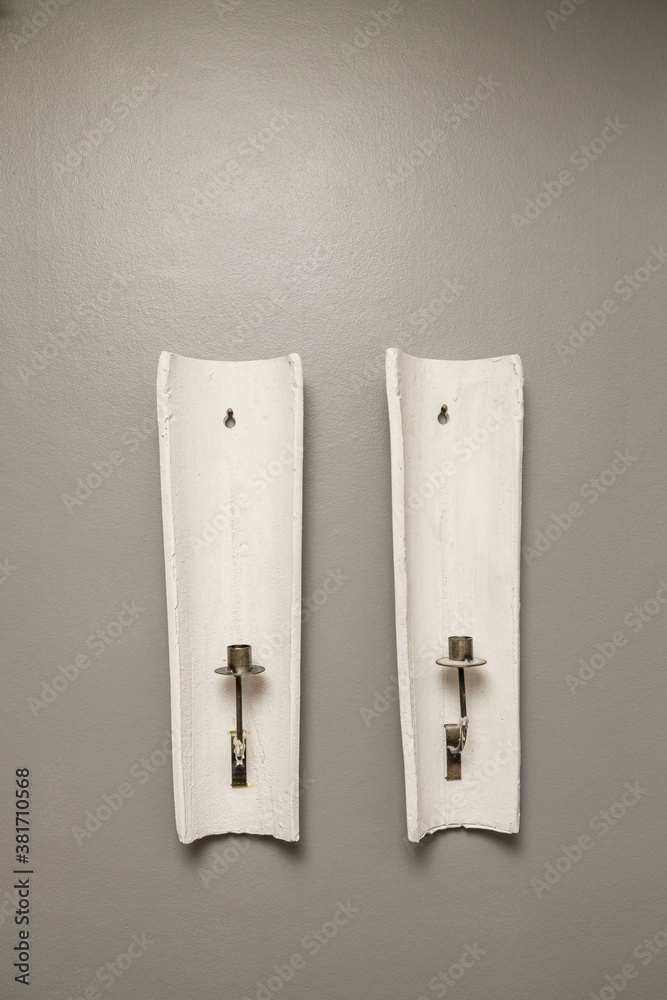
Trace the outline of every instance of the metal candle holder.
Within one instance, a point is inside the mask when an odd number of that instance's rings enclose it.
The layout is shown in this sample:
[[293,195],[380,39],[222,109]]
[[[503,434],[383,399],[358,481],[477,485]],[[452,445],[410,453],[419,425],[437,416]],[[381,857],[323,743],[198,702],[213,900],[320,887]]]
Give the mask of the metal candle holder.
[[473,657],[473,639],[469,636],[449,636],[448,641],[449,656],[437,659],[436,663],[441,666],[454,667],[458,669],[460,708],[460,718],[458,724],[445,724],[446,746],[446,780],[461,780],[461,755],[466,743],[469,719],[467,715],[465,677],[465,668],[484,665],[487,660]]
[[231,787],[247,787],[247,769],[246,765],[247,733],[243,728],[243,690],[242,686],[244,676],[261,673],[266,669],[262,666],[252,663],[252,646],[245,644],[235,644],[227,647],[227,653],[228,659],[226,665],[215,669],[215,673],[235,677],[236,699],[236,729],[230,731],[231,741]]

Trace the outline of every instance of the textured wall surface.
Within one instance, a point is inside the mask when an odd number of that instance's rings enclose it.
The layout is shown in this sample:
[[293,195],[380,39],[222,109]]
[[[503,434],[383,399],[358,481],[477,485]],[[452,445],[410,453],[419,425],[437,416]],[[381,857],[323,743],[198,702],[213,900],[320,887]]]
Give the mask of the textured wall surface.
[[[38,1000],[100,996],[185,998],[466,998],[659,997],[667,970],[664,876],[665,630],[665,258],[663,243],[667,7],[648,0],[507,0],[396,2],[225,0],[210,2],[5,0],[0,21],[4,198],[0,238],[4,338],[0,605],[3,618],[1,927],[0,980],[13,997],[14,768],[32,769],[31,995]],[[301,353],[306,387],[301,842],[290,846],[265,838],[211,839],[186,848],[176,840],[168,750],[169,682],[155,397],[156,362],[163,348],[194,356],[237,360]],[[388,424],[384,385],[385,347],[439,359],[520,353],[526,374],[522,611],[522,824],[516,838],[459,830],[407,845],[394,638]]]

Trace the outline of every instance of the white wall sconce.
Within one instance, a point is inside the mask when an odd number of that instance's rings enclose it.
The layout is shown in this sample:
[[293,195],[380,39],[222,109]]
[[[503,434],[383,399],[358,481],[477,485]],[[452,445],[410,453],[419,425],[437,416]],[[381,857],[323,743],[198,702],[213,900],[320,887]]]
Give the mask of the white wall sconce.
[[[301,361],[297,354],[265,361],[231,362],[196,360],[164,352],[160,359],[157,387],[170,662],[175,810],[178,836],[185,844],[210,834],[237,833],[268,834],[287,841],[298,840],[303,402]],[[262,664],[253,663],[253,648]]]
[[391,348],[387,353],[387,379],[391,440],[395,597],[400,707],[404,757],[409,840],[416,841],[437,830],[464,826],[514,833],[519,829],[519,586],[523,387],[522,367],[518,355],[471,361],[442,361],[418,359]]

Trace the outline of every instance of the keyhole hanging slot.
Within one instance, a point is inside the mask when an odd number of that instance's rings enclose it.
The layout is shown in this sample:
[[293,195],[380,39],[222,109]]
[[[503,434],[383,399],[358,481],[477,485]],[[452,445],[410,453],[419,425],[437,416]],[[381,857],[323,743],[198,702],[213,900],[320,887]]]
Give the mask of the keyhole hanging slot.
[[232,408],[228,408],[226,412],[226,416],[224,422],[225,427],[230,429],[235,426],[236,422]]
[[440,411],[437,418],[440,424],[447,424],[449,417],[448,412],[448,408],[446,404],[442,404]]

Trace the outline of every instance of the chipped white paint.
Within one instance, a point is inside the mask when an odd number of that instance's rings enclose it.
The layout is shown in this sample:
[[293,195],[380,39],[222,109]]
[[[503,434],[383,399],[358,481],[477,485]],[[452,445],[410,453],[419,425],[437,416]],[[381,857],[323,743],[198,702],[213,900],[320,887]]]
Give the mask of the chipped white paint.
[[[303,397],[301,362],[298,355],[253,362],[223,362],[191,359],[164,352],[160,359],[157,388],[170,657],[174,785],[177,831],[182,842],[224,832],[267,834],[290,841],[299,839],[298,799]],[[247,732],[248,789],[230,787],[231,751],[230,732],[235,726],[234,679],[213,673],[227,660],[227,644],[251,643],[254,661],[264,666],[267,672],[244,679],[244,728]],[[227,408],[233,408],[235,427],[225,427]]]
[[[515,833],[519,826],[519,572],[523,404],[521,363],[518,355],[471,361],[445,361],[418,359],[391,348],[387,353],[387,383],[391,436],[395,593],[399,683],[409,838],[413,842],[438,829],[465,826]],[[447,655],[448,635],[473,635],[475,655],[487,659],[487,665],[466,670],[468,737],[462,756],[462,780],[446,781],[444,723],[459,723],[458,671],[436,665],[435,658]],[[443,402],[448,408],[449,420],[443,424],[437,420]]]

